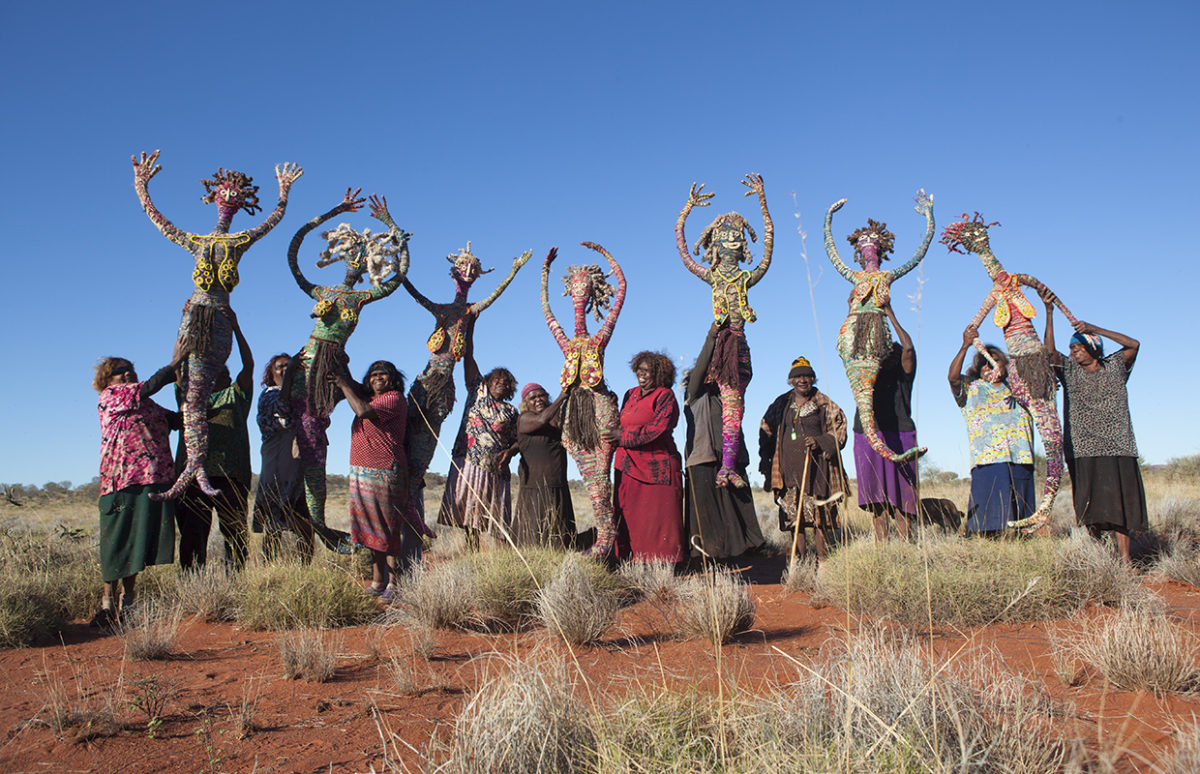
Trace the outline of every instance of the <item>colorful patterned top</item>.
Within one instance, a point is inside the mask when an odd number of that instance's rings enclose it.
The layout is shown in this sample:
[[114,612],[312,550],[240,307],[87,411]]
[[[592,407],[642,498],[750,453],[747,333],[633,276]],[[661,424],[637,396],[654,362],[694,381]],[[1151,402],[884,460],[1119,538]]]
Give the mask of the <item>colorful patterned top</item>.
[[[250,445],[247,425],[251,404],[251,397],[235,381],[228,388],[211,393],[208,403],[209,446],[205,468],[209,475],[223,477],[249,488],[251,477]],[[181,433],[176,454],[176,465],[181,471],[186,461],[185,443]],[[176,397],[182,406],[184,397],[177,388]]]
[[1067,458],[1102,456],[1138,456],[1129,409],[1126,383],[1129,376],[1122,349],[1100,360],[1100,368],[1095,371],[1087,371],[1068,356],[1062,356],[1062,365],[1056,369],[1064,388],[1064,453]]
[[976,379],[966,386],[965,394],[956,395],[956,401],[962,410],[966,422],[972,468],[995,463],[1033,464],[1033,424],[1029,412],[1017,403],[1007,384],[993,384],[984,379]]
[[175,479],[175,470],[170,453],[167,411],[149,398],[141,399],[142,382],[107,386],[99,395],[98,410],[101,431],[100,480],[99,491],[101,496],[135,485],[168,484]]
[[499,456],[515,443],[517,438],[516,421],[519,413],[511,404],[493,399],[488,391],[487,381],[482,381],[475,392],[475,401],[468,411],[466,424],[467,444],[466,457],[473,465],[494,473],[500,472]]
[[283,390],[278,386],[266,386],[260,394],[258,402],[256,419],[264,445],[289,426],[290,422],[290,413],[285,403],[281,399]]
[[651,484],[677,484],[680,480],[682,461],[672,436],[679,419],[679,407],[671,388],[659,387],[643,395],[640,387],[634,387],[625,394],[620,413],[621,434],[613,461],[614,469],[639,481]]
[[376,419],[355,418],[352,424],[351,437],[350,465],[378,469],[389,469],[398,464],[407,469],[404,442],[407,420],[407,403],[401,391],[393,390],[371,398],[370,405],[376,415]]

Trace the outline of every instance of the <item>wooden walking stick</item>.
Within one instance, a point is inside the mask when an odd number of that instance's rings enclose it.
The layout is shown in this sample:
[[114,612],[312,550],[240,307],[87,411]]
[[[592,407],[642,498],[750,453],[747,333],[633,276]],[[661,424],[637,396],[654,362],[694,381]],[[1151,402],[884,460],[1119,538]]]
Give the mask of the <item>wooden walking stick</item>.
[[809,468],[811,457],[811,450],[806,448],[806,454],[796,511],[794,515],[794,531],[790,554],[789,563],[795,560],[798,538],[800,532],[803,528],[801,521],[807,485]]

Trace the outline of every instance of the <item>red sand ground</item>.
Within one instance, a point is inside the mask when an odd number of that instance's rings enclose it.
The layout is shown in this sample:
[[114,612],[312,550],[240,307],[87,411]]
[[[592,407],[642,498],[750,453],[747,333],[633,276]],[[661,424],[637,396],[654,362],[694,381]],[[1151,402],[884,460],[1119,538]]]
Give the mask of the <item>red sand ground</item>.
[[[120,640],[80,624],[71,626],[58,645],[0,652],[0,669],[8,682],[0,699],[0,772],[208,772],[310,772],[382,770],[384,747],[372,708],[378,707],[380,724],[420,751],[436,730],[446,734],[457,711],[478,684],[488,653],[522,653],[548,642],[542,631],[509,634],[437,633],[437,650],[429,662],[413,656],[408,633],[402,628],[357,627],[339,631],[341,645],[336,677],[324,685],[282,678],[274,634],[242,631],[231,625],[191,622],[183,625],[173,657],[161,662],[126,662]],[[1055,677],[1043,624],[997,625],[960,632],[940,631],[931,640],[941,655],[978,647],[996,648],[1011,669],[1038,678],[1053,697],[1068,700],[1078,708],[1077,733],[1092,747],[1118,751],[1121,771],[1146,771],[1173,746],[1173,723],[1191,723],[1200,713],[1200,699],[1113,690],[1093,674],[1079,687],[1066,687]],[[807,662],[830,636],[859,625],[836,607],[812,608],[809,595],[789,592],[777,584],[778,565],[751,569],[757,612],[756,629],[721,649],[722,669],[744,688],[789,681],[798,673],[774,648]],[[577,660],[590,681],[601,690],[619,692],[634,681],[647,685],[715,684],[717,664],[713,649],[697,641],[675,641],[649,603],[623,610],[620,632],[602,646],[576,649]],[[33,718],[46,716],[45,674],[58,673],[71,696],[79,685],[89,694],[102,695],[123,679],[126,688],[148,674],[176,684],[179,690],[153,740],[147,737],[144,716],[127,706],[120,708],[125,727],[97,736],[73,728],[59,734]],[[1153,591],[1166,599],[1170,615],[1200,634],[1200,590],[1173,582],[1148,582]],[[259,694],[253,734],[240,739],[230,713],[241,704],[247,679]],[[393,650],[411,659],[415,687],[406,693],[397,692],[385,664]],[[396,742],[388,747],[412,771],[420,770],[419,753]]]

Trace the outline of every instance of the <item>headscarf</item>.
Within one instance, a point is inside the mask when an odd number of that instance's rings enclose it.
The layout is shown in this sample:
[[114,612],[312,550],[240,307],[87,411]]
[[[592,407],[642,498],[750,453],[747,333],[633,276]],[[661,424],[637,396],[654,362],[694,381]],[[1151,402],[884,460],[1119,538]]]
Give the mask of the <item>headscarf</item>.
[[1103,343],[1101,338],[1093,334],[1077,332],[1070,338],[1070,343],[1078,343],[1086,349],[1093,358],[1100,359],[1103,355]]
[[815,377],[815,372],[810,363],[805,357],[801,356],[795,359],[792,363],[788,375],[789,379],[804,375]]
[[528,396],[534,392],[540,391],[546,393],[547,391],[540,384],[531,382],[524,386],[521,392],[521,400],[524,401],[528,398]]

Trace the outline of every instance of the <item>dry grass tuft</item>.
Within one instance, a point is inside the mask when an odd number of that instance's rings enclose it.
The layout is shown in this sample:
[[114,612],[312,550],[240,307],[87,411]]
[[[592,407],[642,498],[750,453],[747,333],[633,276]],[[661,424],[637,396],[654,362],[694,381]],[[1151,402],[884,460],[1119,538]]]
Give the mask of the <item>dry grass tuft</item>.
[[129,610],[123,610],[119,631],[127,657],[136,661],[164,659],[171,655],[182,619],[182,612],[178,606],[149,598],[140,601]]
[[723,724],[717,704],[711,697],[692,690],[682,692],[661,690],[656,686],[639,686],[629,699],[592,718],[599,737],[600,772],[702,772],[742,770],[734,765],[734,751],[727,749],[738,720],[727,715]]
[[1194,724],[1176,730],[1176,747],[1167,762],[1167,766],[1162,770],[1171,772],[1188,773],[1200,772],[1200,725]]
[[523,548],[520,553],[508,548],[502,547],[470,556],[465,560],[472,570],[475,578],[474,623],[486,630],[508,630],[521,628],[533,622],[539,590],[549,584],[564,556],[563,552],[546,548]]
[[485,682],[457,716],[451,738],[441,753],[444,760],[434,771],[458,774],[525,774],[532,772],[579,772],[595,770],[595,738],[585,710],[575,699],[564,662],[534,655],[524,660],[503,660],[504,671]]
[[232,621],[237,619],[240,574],[232,570],[223,562],[210,562],[198,569],[181,573],[178,577],[174,589],[175,602],[184,614],[197,616],[206,621]]
[[1091,619],[1080,623],[1076,629],[1057,632],[1055,636],[1070,653],[1095,669],[1114,686],[1128,690],[1142,689],[1156,693],[1194,693],[1200,690],[1200,646],[1193,634],[1176,624],[1160,610],[1134,606],[1126,606],[1098,621]]
[[93,540],[46,534],[0,532],[0,587],[4,590],[0,597],[0,647],[22,647],[52,639],[69,621],[89,618],[98,606],[102,586],[96,544]]
[[398,607],[388,611],[390,619],[394,610],[398,610],[401,618],[431,629],[461,627],[466,624],[472,611],[475,592],[474,575],[465,563],[446,562],[437,564],[422,562],[417,564],[402,578],[397,590],[395,602]]
[[120,711],[127,703],[123,694],[123,683],[119,682],[113,689],[97,690],[98,677],[92,671],[84,672],[73,666],[68,677],[64,677],[65,670],[41,673],[37,678],[43,705],[34,720],[46,725],[61,736],[71,730],[74,741],[85,741],[101,736],[110,736],[121,731]]
[[1169,543],[1168,550],[1159,556],[1155,564],[1154,569],[1168,578],[1195,586],[1200,586],[1200,545],[1192,544],[1182,539],[1178,539]]
[[813,557],[796,558],[792,557],[781,580],[782,584],[790,591],[806,592],[811,593],[817,591],[819,587],[818,580],[818,563]]
[[340,639],[334,635],[311,629],[304,629],[299,631],[280,635],[276,640],[284,676],[288,679],[296,679],[302,676],[312,682],[323,683],[332,679],[336,671],[337,654],[340,646]]
[[745,584],[725,570],[715,569],[709,573],[688,577],[679,586],[676,623],[676,633],[683,637],[704,639],[716,646],[725,643],[735,634],[748,629],[753,625],[755,607]]
[[660,560],[645,562],[626,562],[618,570],[618,577],[637,594],[646,599],[656,599],[660,601],[668,601],[674,598],[680,583],[680,578],[676,576],[674,563]]
[[244,627],[257,630],[272,629],[325,628],[363,624],[378,614],[377,604],[349,574],[331,565],[315,562],[310,565],[275,563],[247,567],[243,572],[238,601],[237,621]]
[[537,598],[537,617],[550,633],[572,644],[591,644],[599,641],[613,624],[621,604],[620,596],[612,590],[598,587],[594,580],[596,573],[587,566],[596,564],[578,555],[568,555],[561,564],[552,582],[541,591]]

